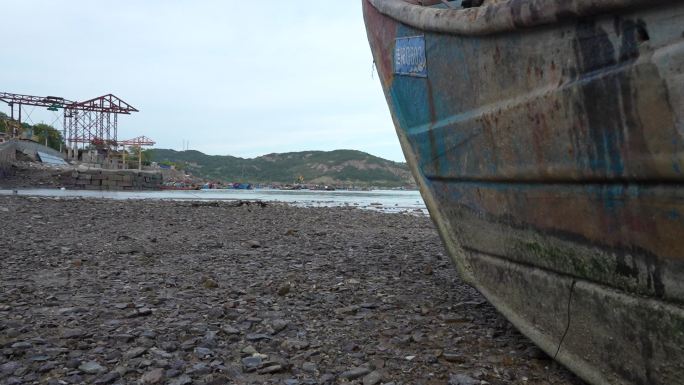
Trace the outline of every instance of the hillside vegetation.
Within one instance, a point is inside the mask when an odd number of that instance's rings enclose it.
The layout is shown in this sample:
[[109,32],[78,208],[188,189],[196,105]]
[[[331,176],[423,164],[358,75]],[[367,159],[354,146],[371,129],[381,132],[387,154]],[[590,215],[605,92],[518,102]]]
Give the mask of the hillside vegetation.
[[275,154],[270,154],[251,159],[240,158],[231,156],[211,156],[198,151],[178,151],[166,149],[154,149],[149,151],[150,161],[172,163],[196,176],[209,180],[222,181],[237,181],[255,183],[268,183],[291,184],[301,182],[309,184],[327,184],[390,187],[410,185],[414,183],[406,164],[389,161],[363,152],[351,150],[321,151],[310,151]]
[[[27,138],[32,139],[41,144],[47,144],[47,146],[59,151],[64,144],[62,133],[52,126],[42,123],[31,125],[27,123],[21,123],[21,130],[25,133],[30,133],[29,135],[25,135]],[[10,117],[0,111],[0,133],[7,133],[9,134],[12,127]]]

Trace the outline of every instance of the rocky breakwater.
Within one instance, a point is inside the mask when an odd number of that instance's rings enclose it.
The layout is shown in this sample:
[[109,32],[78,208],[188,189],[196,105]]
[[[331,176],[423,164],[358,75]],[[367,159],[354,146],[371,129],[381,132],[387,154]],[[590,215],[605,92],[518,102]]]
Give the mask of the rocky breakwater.
[[62,185],[68,188],[91,190],[156,190],[161,189],[163,179],[162,174],[158,172],[131,170],[84,169],[80,169],[65,173],[60,175],[60,181]]
[[476,291],[458,279],[429,218],[340,208],[298,208],[281,205],[240,202],[170,202],[32,198],[8,196],[0,198],[0,258],[0,383],[81,384],[395,384],[469,384],[580,384],[579,380],[553,362],[501,317]]

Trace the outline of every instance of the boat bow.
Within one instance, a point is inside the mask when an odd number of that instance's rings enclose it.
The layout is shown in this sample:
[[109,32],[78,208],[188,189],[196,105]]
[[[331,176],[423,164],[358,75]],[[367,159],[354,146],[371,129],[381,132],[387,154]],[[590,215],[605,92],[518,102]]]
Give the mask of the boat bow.
[[463,35],[485,35],[561,22],[565,20],[593,16],[599,14],[646,7],[652,7],[659,4],[678,2],[674,0],[513,0],[475,8],[461,9],[428,7],[411,3],[405,0],[369,0],[372,5],[381,13],[407,25],[427,31]]

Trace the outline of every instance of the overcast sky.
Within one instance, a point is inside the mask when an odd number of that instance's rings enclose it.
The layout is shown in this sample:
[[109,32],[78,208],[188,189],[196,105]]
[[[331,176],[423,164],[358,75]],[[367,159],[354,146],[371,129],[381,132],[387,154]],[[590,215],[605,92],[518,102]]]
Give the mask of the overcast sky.
[[[0,72],[0,91],[43,96],[59,96],[74,100],[85,100],[111,92],[139,109],[140,113],[120,118],[119,139],[145,135],[157,141],[157,147],[181,149],[184,141],[189,141],[190,148],[213,154],[253,157],[269,153],[308,150],[356,149],[396,161],[403,159],[377,76],[372,73],[372,60],[363,25],[360,0],[325,1],[275,0],[244,1],[230,0],[121,0],[114,2],[75,0],[23,0],[3,2],[2,19],[4,34]],[[33,110],[31,121],[51,123],[57,117],[49,112]],[[1,103],[0,111],[9,112],[7,106]]]

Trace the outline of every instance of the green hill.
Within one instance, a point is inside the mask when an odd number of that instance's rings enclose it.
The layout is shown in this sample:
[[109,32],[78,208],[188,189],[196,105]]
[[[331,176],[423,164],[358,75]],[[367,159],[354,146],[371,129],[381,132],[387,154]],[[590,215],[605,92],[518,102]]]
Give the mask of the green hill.
[[288,184],[295,183],[301,175],[306,184],[328,184],[389,187],[410,185],[414,183],[406,164],[389,161],[363,152],[351,150],[321,151],[310,151],[275,154],[270,154],[251,159],[240,158],[231,156],[211,156],[198,151],[178,151],[166,149],[153,149],[148,152],[149,160],[161,163],[168,162],[175,164],[196,176],[209,180],[230,182],[239,181],[254,183],[275,183]]

